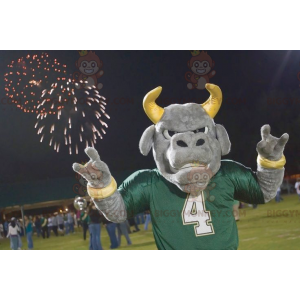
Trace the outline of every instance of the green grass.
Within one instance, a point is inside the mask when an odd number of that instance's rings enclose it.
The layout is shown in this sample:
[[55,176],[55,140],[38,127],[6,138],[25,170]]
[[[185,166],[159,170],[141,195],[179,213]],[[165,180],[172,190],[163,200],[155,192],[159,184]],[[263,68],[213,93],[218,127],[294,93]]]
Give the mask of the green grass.
[[[256,210],[249,207],[240,210],[240,220],[238,224],[240,245],[238,249],[300,249],[300,202],[295,194],[290,196],[284,196],[284,201],[278,204],[273,201],[265,205],[260,205]],[[66,236],[53,237],[53,235],[48,239],[37,238],[35,235],[33,239],[35,249],[44,250],[83,250],[88,249],[89,242],[82,239],[82,234],[80,229],[76,229],[76,233]],[[133,245],[127,246],[123,236],[120,249],[125,250],[154,250],[156,247],[150,225],[148,231],[144,231],[140,225],[141,231],[130,235]],[[104,249],[109,249],[110,242],[106,229],[102,227],[101,234],[101,240]],[[9,250],[9,238],[0,240],[0,250]],[[26,240],[23,238],[24,249],[26,249]],[[270,216],[270,212],[278,214]]]
[[[264,205],[260,205],[257,209],[247,208],[240,210],[241,216],[239,223],[238,221],[239,237],[239,249],[254,249],[269,250],[288,249],[293,250],[300,249],[300,202],[297,195],[284,196],[284,201],[277,203],[273,200],[269,203]],[[269,216],[271,212],[273,216]]]

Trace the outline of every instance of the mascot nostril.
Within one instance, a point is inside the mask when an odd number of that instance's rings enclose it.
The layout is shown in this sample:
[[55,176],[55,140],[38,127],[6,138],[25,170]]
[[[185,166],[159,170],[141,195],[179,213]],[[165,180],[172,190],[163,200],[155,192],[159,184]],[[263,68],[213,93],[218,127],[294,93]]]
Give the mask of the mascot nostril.
[[204,139],[199,139],[196,144],[196,146],[201,146],[205,143]]
[[[172,104],[164,108],[159,106],[156,101],[162,90],[161,86],[149,92],[145,97],[143,102],[144,110],[153,124],[144,131],[140,141],[140,150],[143,155],[147,155],[152,148],[156,166],[154,170],[138,170],[129,177],[117,189],[117,183],[111,175],[108,166],[102,162],[95,148],[87,148],[86,153],[92,160],[85,166],[74,164],[73,169],[88,180],[87,190],[94,203],[107,219],[115,223],[122,223],[140,213],[150,209],[153,233],[158,249],[191,249],[195,250],[222,249],[238,249],[238,233],[233,211],[234,199],[251,204],[262,204],[273,199],[283,180],[285,159],[283,153],[284,147],[289,137],[285,133],[280,139],[270,135],[270,125],[263,126],[261,130],[262,140],[257,144],[258,160],[257,173],[239,163],[229,160],[221,160],[222,156],[229,153],[231,145],[226,129],[221,124],[215,124],[214,119],[220,109],[222,101],[222,92],[218,86],[211,84],[206,84],[206,88],[211,94],[205,103]],[[98,179],[93,179],[91,175],[96,175]]]
[[180,147],[188,147],[188,146],[184,141],[180,140],[178,142],[177,140],[177,145]]

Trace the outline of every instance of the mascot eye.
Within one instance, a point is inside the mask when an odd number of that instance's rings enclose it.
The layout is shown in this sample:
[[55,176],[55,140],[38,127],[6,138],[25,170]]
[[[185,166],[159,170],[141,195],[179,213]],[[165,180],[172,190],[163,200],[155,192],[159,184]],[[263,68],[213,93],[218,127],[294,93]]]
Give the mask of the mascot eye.
[[172,136],[178,133],[179,132],[167,130],[164,130],[163,134],[166,139],[170,140]]
[[94,62],[90,65],[94,68],[95,67],[95,63]]
[[84,68],[87,66],[87,63],[84,62],[82,65]]
[[196,63],[194,65],[196,68],[200,66],[198,65],[200,64]]
[[204,127],[193,131],[195,134],[201,132],[205,133],[206,135],[208,131],[208,127],[206,126]]

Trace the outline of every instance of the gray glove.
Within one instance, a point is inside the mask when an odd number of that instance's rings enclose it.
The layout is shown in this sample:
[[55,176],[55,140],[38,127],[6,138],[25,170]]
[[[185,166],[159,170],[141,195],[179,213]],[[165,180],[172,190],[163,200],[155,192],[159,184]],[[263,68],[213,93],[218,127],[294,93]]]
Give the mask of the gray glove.
[[272,161],[277,161],[282,157],[284,148],[289,138],[289,134],[285,133],[279,138],[273,137],[270,133],[271,130],[270,125],[264,125],[261,129],[261,133],[262,139],[257,145],[256,149],[259,155],[262,157]]
[[84,166],[78,163],[74,163],[73,166],[73,170],[83,176],[88,182],[89,186],[93,187],[94,188],[103,188],[107,186],[111,181],[111,174],[108,167],[104,162],[100,160],[100,157],[96,149],[91,147],[89,147],[85,149],[85,153],[87,154],[90,159],[90,161]]

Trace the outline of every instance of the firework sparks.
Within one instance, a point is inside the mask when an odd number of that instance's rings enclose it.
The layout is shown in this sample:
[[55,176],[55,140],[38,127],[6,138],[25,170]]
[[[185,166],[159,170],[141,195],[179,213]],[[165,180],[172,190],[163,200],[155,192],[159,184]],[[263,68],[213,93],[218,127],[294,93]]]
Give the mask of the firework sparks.
[[64,79],[67,75],[66,66],[58,62],[57,59],[50,59],[48,53],[43,53],[39,55],[28,55],[11,62],[8,66],[8,72],[4,74],[5,88],[5,94],[18,108],[27,113],[39,113],[38,107],[41,102],[40,96],[42,90],[42,96],[45,96],[45,90],[42,88],[50,85],[48,84],[56,80],[58,81]]
[[55,151],[59,152],[60,148],[67,148],[70,155],[75,153],[78,154],[80,148],[93,146],[97,143],[97,139],[102,139],[106,132],[103,127],[108,127],[102,118],[104,117],[110,119],[109,115],[105,112],[106,100],[103,96],[101,96],[95,86],[89,87],[88,90],[84,89],[80,90],[76,89],[74,80],[64,78],[59,84],[55,82],[41,92],[40,103],[37,107],[38,112],[36,126],[38,135],[42,135],[41,141],[49,142],[49,146],[54,147]]

